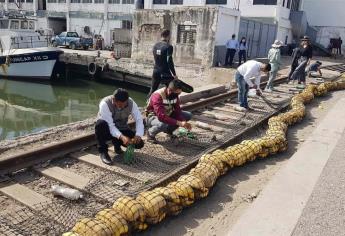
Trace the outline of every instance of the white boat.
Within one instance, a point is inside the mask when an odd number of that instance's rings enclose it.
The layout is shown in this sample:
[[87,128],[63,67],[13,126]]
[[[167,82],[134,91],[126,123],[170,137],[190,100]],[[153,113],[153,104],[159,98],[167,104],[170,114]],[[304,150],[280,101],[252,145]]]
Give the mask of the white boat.
[[57,48],[49,47],[49,42],[50,36],[43,36],[34,31],[35,27],[35,19],[26,17],[21,14],[13,15],[15,14],[0,14],[0,77],[14,78],[28,80],[26,79],[35,80],[39,79],[43,80],[47,80],[51,79],[56,64],[59,58],[59,55],[63,53],[63,51]]

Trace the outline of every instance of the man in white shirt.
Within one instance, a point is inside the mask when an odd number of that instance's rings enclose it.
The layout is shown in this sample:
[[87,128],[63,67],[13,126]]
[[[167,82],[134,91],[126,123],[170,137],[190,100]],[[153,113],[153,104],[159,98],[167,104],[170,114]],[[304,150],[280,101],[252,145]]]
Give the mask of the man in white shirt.
[[[225,61],[224,66],[228,66],[228,65],[232,66],[234,57],[238,48],[239,48],[239,44],[237,40],[236,39],[235,40],[236,36],[234,33],[232,36],[232,39],[228,40],[226,44],[226,48],[227,48]],[[229,59],[230,56],[230,61]]]
[[[114,151],[118,154],[123,153],[121,146],[127,146],[130,144],[134,144],[137,149],[143,148],[144,144],[142,137],[144,134],[144,126],[142,116],[136,103],[129,97],[128,92],[124,89],[118,88],[120,89],[115,90],[114,94],[106,97],[101,100],[99,107],[98,119],[95,128],[95,132],[101,159],[106,164],[111,164],[112,161],[108,153],[107,141],[111,140],[114,145]],[[136,122],[136,132],[133,132],[128,125],[128,118],[130,114]]]
[[[245,109],[249,109],[247,98],[249,88],[253,88],[256,89],[258,94],[261,94],[260,88],[261,72],[266,73],[268,73],[271,69],[271,65],[269,64],[261,63],[254,60],[250,60],[238,67],[235,75],[235,79],[238,87],[238,99],[241,107]],[[255,77],[255,84],[250,80]]]

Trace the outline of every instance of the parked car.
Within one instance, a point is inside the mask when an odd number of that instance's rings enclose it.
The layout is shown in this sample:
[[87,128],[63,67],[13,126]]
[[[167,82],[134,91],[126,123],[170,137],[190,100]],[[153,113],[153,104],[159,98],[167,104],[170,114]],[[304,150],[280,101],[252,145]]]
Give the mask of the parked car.
[[90,47],[93,47],[93,40],[92,38],[80,37],[79,36],[77,32],[63,32],[59,34],[52,38],[51,42],[54,47],[61,46],[66,46],[72,49],[82,48],[86,50]]

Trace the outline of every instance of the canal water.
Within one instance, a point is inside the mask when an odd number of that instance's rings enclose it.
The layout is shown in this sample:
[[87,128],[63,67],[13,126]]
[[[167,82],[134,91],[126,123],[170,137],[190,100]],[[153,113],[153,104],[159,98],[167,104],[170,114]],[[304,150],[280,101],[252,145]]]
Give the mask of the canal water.
[[[112,83],[101,83],[89,80],[75,79],[52,84],[42,84],[0,79],[0,140],[11,139],[20,136],[40,131],[46,128],[69,123],[93,117],[97,114],[100,99],[111,94],[118,87]],[[146,93],[124,87],[128,90],[131,97],[136,101],[139,106],[144,106],[146,101]]]

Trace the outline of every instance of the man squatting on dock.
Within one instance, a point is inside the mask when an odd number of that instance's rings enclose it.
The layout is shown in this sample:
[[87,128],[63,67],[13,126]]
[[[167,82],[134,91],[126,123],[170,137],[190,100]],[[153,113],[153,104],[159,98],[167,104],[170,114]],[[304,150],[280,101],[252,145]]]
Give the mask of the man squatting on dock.
[[[121,146],[127,146],[130,144],[134,144],[136,149],[141,149],[144,145],[142,138],[144,134],[144,126],[142,116],[137,105],[129,96],[128,92],[124,89],[118,88],[120,89],[115,90],[114,94],[106,97],[101,100],[99,107],[98,119],[95,126],[95,132],[101,159],[106,164],[111,164],[112,161],[108,153],[107,141],[111,140],[114,146],[115,153],[119,154],[123,153]],[[130,114],[136,122],[136,132],[133,132],[128,125],[128,118]]]
[[[250,60],[238,67],[237,70],[235,74],[235,78],[238,88],[238,102],[239,100],[241,110],[245,111],[245,110],[249,109],[248,102],[247,100],[249,88],[251,88],[256,89],[257,93],[257,95],[261,95],[260,84],[261,76],[261,72],[268,73],[271,69],[271,65],[266,63],[261,63],[257,61],[253,60]],[[255,78],[255,83],[254,85],[250,78]]]
[[175,79],[170,82],[169,85],[154,92],[151,96],[149,100],[148,105],[146,109],[147,125],[147,139],[149,142],[156,143],[156,139],[155,137],[158,133],[163,132],[167,133],[170,138],[174,138],[173,132],[179,127],[182,127],[188,130],[191,130],[191,124],[187,122],[191,119],[192,115],[190,112],[185,111],[181,111],[179,95],[181,94],[183,85],[180,80]]
[[175,71],[173,59],[172,54],[173,56],[173,46],[169,44],[171,33],[169,30],[163,30],[161,34],[161,41],[155,44],[153,48],[153,54],[155,63],[153,71],[151,86],[150,93],[149,91],[148,97],[150,97],[153,92],[156,91],[161,83],[168,85],[170,81],[174,79],[178,79]]

